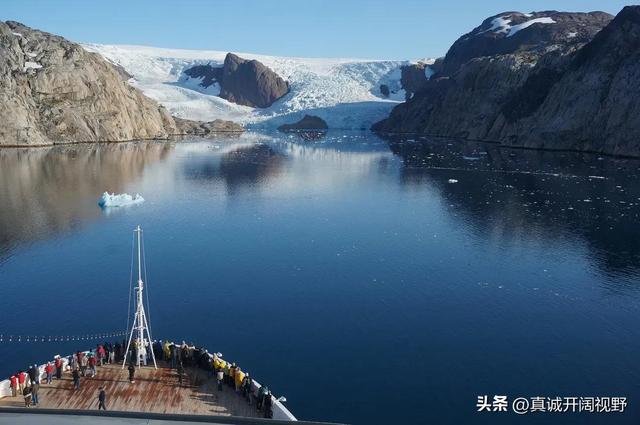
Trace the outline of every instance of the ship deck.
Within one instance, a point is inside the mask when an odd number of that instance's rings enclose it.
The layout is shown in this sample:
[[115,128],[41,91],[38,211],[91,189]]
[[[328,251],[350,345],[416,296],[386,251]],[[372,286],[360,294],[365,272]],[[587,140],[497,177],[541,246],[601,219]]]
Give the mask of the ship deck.
[[[259,416],[254,403],[250,405],[229,386],[223,385],[223,391],[217,391],[215,378],[209,379],[206,371],[196,368],[186,368],[182,386],[179,385],[176,371],[168,368],[166,364],[158,364],[157,370],[151,366],[136,369],[134,384],[129,382],[127,369],[122,369],[120,365],[106,365],[97,368],[97,374],[94,378],[82,377],[79,391],[74,389],[70,372],[64,372],[61,380],[54,379],[49,386],[42,381],[38,395],[40,408],[59,409],[97,409],[99,388],[104,387],[106,394],[106,408],[114,411],[230,416],[251,417],[255,418]],[[0,407],[24,407],[23,396],[0,398]]]

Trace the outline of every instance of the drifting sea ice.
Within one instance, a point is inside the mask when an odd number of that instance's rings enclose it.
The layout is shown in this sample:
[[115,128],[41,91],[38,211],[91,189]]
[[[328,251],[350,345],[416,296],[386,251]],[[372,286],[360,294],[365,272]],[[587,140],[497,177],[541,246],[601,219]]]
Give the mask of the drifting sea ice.
[[125,193],[123,194],[109,194],[108,192],[104,192],[100,198],[98,204],[101,208],[114,207],[120,207],[132,205],[137,204],[144,202],[144,198],[139,194],[135,194],[135,197]]

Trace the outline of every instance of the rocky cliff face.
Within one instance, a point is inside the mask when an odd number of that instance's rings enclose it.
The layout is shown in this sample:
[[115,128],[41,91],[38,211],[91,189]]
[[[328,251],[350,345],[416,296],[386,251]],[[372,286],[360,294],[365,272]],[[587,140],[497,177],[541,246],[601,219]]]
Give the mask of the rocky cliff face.
[[640,72],[639,57],[640,41],[638,19],[640,7],[626,7],[612,22],[610,16],[601,12],[581,13],[541,12],[527,15],[509,12],[492,17],[454,43],[436,72],[411,99],[395,108],[388,119],[374,125],[374,130],[385,132],[412,132],[473,139],[500,141],[506,144],[538,148],[589,150],[606,153],[640,155],[638,146],[640,122],[637,77]]
[[288,93],[289,89],[288,83],[270,69],[257,60],[246,60],[229,52],[225,58],[223,67],[216,67],[209,65],[198,65],[183,71],[188,77],[202,78],[201,86],[208,87],[216,82],[221,88],[219,96],[231,102],[252,107],[265,108],[270,106],[276,101]]
[[428,79],[427,74],[428,65],[420,62],[415,64],[405,65],[401,67],[401,85],[405,92],[405,100],[411,99],[415,93],[422,91],[426,87]]
[[530,63],[549,51],[566,50],[582,45],[589,41],[611,20],[612,16],[602,12],[580,13],[571,13],[552,11],[525,13],[515,12],[505,12],[486,19],[482,24],[458,39],[451,47],[444,58],[440,71],[436,77],[452,75],[460,69],[463,65],[476,58],[489,57],[511,54],[519,55]]
[[583,150],[622,155],[640,156],[640,6],[628,6],[623,9],[594,39],[577,52],[561,73],[543,68],[539,70],[536,79],[531,78],[514,96],[512,102],[505,105],[488,136],[512,144],[526,147]]
[[82,47],[61,37],[33,29],[16,22],[0,22],[0,114],[3,118],[3,124],[0,128],[0,145],[43,145],[61,142],[122,141],[126,140],[164,138],[173,135],[186,133],[192,126],[200,126],[201,123],[190,122],[178,128],[174,120],[166,110],[125,82],[126,74],[96,54],[85,51]]

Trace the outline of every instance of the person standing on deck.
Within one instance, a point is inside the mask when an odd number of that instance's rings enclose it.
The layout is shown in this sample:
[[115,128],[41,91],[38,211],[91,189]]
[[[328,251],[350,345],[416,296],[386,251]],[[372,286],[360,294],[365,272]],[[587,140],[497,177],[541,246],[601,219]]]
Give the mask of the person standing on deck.
[[172,343],[169,348],[170,348],[171,368],[174,369],[176,368],[177,364],[176,359],[177,361],[177,354],[178,350],[176,345]]
[[271,393],[267,388],[266,393],[264,399],[264,409],[265,409],[264,413],[264,417],[270,419],[273,417],[272,404],[272,397]]
[[218,391],[222,391],[223,389],[224,372],[222,368],[218,368],[217,371],[216,377],[217,379],[217,385]]
[[134,362],[131,362],[128,368],[130,384],[135,382],[134,377],[135,371],[135,367],[133,363]]
[[25,407],[30,407],[32,398],[31,389],[30,387],[25,387],[22,392],[24,399],[25,403]]
[[105,406],[106,398],[106,393],[103,387],[98,388],[100,389],[98,397],[99,404],[98,406],[98,410],[102,409],[106,411],[106,404]]
[[39,384],[36,380],[36,382],[33,382],[31,386],[32,400],[33,406],[38,405],[39,400],[38,397],[39,388]]
[[266,393],[268,392],[268,388],[267,387],[263,385],[258,389],[257,400],[257,410],[261,412],[264,402]]
[[36,372],[33,366],[29,366],[27,372],[31,384],[35,382],[36,380]]
[[19,371],[18,376],[18,384],[21,395],[24,391],[25,387],[26,375],[23,371]]
[[244,378],[242,385],[242,394],[247,400],[250,405],[251,403],[251,391],[252,381],[250,377],[249,373],[247,373]]
[[45,367],[46,380],[46,384],[51,384],[53,371],[53,365],[49,361]]
[[72,376],[75,390],[79,390],[80,388],[80,374],[78,370],[76,369],[75,368],[72,372]]
[[80,366],[80,362],[83,355],[79,352],[75,353],[77,354],[72,355],[70,362],[71,368],[73,370],[78,369]]
[[12,396],[15,397],[17,396],[18,390],[18,379],[16,375],[12,375],[10,378],[10,387],[12,392]]
[[238,366],[235,371],[235,377],[234,375],[235,385],[235,390],[238,394],[240,392],[244,379],[245,375],[244,373],[239,366]]
[[115,356],[114,357],[115,361],[119,363],[121,360],[121,350],[120,343],[116,342],[115,346],[114,347]]
[[103,367],[106,354],[105,350],[103,346],[104,345],[99,344],[97,347],[97,348],[96,352],[100,367],[101,365]]
[[61,357],[56,355],[54,363],[56,368],[56,377],[57,379],[61,379],[63,363]]
[[183,383],[183,378],[184,368],[182,363],[181,361],[178,365],[177,370],[179,385],[181,388]]
[[35,372],[35,383],[40,384],[40,376],[41,372],[39,366],[35,364],[33,365]]
[[88,357],[83,355],[80,360],[80,368],[81,376],[85,376],[88,365]]
[[163,352],[164,356],[163,360],[169,360],[170,358],[170,345],[168,341],[164,341],[163,348]]
[[91,377],[95,377],[97,373],[96,367],[97,361],[96,357],[92,355],[90,355],[88,361],[89,367],[91,371]]
[[235,386],[235,379],[237,367],[238,366],[234,363],[233,362],[229,372],[229,387],[230,385],[233,389]]

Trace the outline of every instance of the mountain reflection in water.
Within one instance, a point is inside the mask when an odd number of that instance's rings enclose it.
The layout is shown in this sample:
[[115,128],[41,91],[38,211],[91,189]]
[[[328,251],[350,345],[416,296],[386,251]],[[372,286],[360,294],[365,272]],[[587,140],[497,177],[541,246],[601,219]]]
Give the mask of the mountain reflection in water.
[[84,222],[96,220],[102,216],[101,211],[96,207],[99,196],[105,191],[120,193],[132,181],[140,178],[148,164],[164,160],[174,147],[169,143],[127,143],[123,144],[97,144],[26,149],[0,149],[0,259],[13,247],[23,242],[46,237],[80,228]]
[[[435,184],[452,212],[483,236],[508,240],[514,238],[542,238],[547,244],[559,244],[566,238],[577,238],[586,242],[593,258],[604,270],[616,273],[632,271],[640,267],[640,227],[637,223],[640,206],[640,163],[636,160],[606,158],[590,154],[508,149],[493,144],[461,142],[438,139],[431,139],[420,142],[395,141],[390,143],[391,150],[402,159],[401,181],[407,185]],[[447,183],[451,178],[458,180],[457,184]]]

